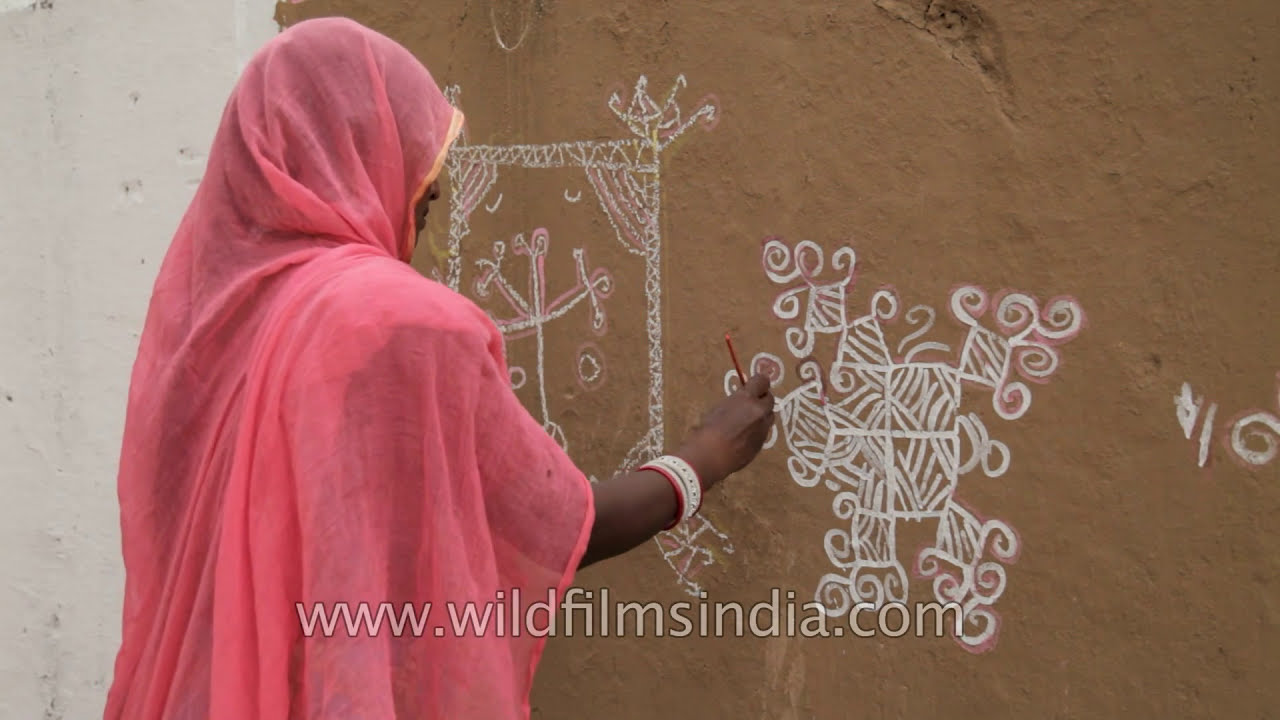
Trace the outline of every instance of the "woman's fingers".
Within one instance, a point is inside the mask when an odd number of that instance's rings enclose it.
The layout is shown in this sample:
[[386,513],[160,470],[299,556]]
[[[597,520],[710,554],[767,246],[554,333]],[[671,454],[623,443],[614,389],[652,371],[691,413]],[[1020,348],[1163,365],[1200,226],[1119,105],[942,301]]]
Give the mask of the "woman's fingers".
[[757,373],[749,378],[744,388],[752,398],[763,398],[769,391],[770,385],[770,381],[768,376],[762,373]]

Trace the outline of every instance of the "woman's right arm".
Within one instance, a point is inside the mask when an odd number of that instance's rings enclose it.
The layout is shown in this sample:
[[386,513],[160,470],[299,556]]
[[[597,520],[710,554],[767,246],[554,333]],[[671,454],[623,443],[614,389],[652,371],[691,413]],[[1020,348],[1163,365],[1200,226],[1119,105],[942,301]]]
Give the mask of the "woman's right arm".
[[[715,405],[673,455],[689,464],[697,475],[704,493],[717,485],[728,476],[746,466],[756,457],[767,438],[773,421],[774,400],[766,375],[755,375],[742,388]],[[643,469],[622,474],[594,486],[595,519],[587,548],[579,568],[625,553],[672,525],[680,508],[677,492],[670,481],[657,471]]]

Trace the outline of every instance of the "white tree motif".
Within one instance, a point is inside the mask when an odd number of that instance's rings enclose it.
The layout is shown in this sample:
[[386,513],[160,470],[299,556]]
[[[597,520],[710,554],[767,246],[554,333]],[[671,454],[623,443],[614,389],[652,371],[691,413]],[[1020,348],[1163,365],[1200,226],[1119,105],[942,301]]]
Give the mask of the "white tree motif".
[[[642,262],[645,281],[645,321],[648,357],[647,428],[613,470],[623,472],[659,455],[664,447],[663,355],[661,314],[662,244],[660,221],[662,156],[678,138],[700,122],[710,128],[718,120],[719,110],[712,96],[705,97],[688,113],[681,110],[676,97],[686,86],[685,76],[679,76],[661,103],[648,94],[648,79],[641,75],[629,97],[614,93],[607,105],[631,137],[602,141],[574,141],[538,144],[471,145],[464,135],[450,151],[446,161],[451,207],[444,271],[434,271],[434,277],[457,291],[461,284],[461,243],[471,234],[470,217],[479,206],[493,212],[503,200],[502,195],[485,204],[503,168],[545,169],[581,168],[614,232],[614,240]],[[581,247],[578,251],[578,286],[549,303],[540,289],[521,297],[500,274],[505,245],[495,242],[493,260],[481,260],[481,278],[474,291],[483,296],[495,290],[506,299],[515,314],[497,320],[508,342],[530,334],[537,338],[539,352],[534,373],[538,380],[539,411],[545,426],[565,448],[569,442],[551,416],[545,392],[546,360],[541,351],[546,324],[583,299],[590,299],[595,317],[604,318],[598,302],[607,295],[610,282],[603,269],[587,275]],[[692,578],[715,557],[715,552],[732,553],[732,544],[704,517],[683,527],[659,534],[654,540],[684,589],[695,596],[702,590]],[[599,387],[604,369],[595,345],[584,345],[573,362],[580,382],[587,387]],[[545,254],[547,232],[539,229],[530,243],[517,236],[515,252],[530,255],[532,288],[546,287],[540,258]],[[445,93],[456,107],[461,90],[453,85]],[[513,370],[513,385],[526,381],[525,369]],[[581,196],[563,193],[567,203],[581,202]]]
[[[524,296],[501,274],[506,245],[501,240],[493,244],[493,258],[476,260],[481,270],[475,281],[475,294],[481,297],[489,297],[495,289],[509,305],[513,315],[503,318],[495,317],[494,321],[506,340],[532,335],[536,340],[536,377],[539,406],[544,429],[567,451],[568,445],[562,427],[551,419],[546,392],[545,331],[548,323],[563,316],[585,299],[590,304],[591,329],[598,334],[605,330],[605,315],[602,300],[608,298],[613,283],[605,270],[599,268],[589,275],[586,269],[585,252],[581,247],[573,250],[577,273],[577,284],[557,297],[548,300],[544,261],[549,247],[549,234],[544,228],[537,228],[528,242],[521,234],[513,239],[514,253],[528,257],[528,277],[529,297]],[[527,374],[522,367],[511,367],[512,383],[516,390],[523,386]]]

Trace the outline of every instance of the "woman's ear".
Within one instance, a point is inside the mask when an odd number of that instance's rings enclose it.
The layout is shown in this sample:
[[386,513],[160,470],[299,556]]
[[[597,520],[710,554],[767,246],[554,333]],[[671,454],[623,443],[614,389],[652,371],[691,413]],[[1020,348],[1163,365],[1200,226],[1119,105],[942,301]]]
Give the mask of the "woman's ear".
[[440,199],[440,192],[439,181],[435,180],[430,184],[417,204],[415,208],[415,225],[417,233],[421,233],[426,225],[426,219],[430,210],[430,204],[434,201]]

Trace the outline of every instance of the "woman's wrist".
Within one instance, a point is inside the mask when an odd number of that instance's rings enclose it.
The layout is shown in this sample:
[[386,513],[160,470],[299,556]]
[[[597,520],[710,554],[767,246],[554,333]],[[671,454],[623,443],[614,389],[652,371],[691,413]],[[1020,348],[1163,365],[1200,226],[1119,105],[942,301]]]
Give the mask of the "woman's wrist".
[[688,501],[687,494],[683,489],[677,477],[667,469],[658,467],[651,464],[646,464],[637,468],[637,473],[649,472],[662,477],[675,499],[675,505],[674,512],[666,514],[670,521],[660,528],[664,531],[671,530],[683,520],[688,508]]
[[693,443],[686,443],[671,455],[682,460],[692,468],[698,477],[701,489],[707,491],[724,479],[726,475],[722,470],[720,464],[714,461],[709,454],[699,448]]
[[652,471],[665,477],[677,499],[677,510],[670,522],[663,530],[669,530],[696,515],[701,508],[703,491],[700,480],[692,466],[680,458],[669,454],[652,459],[638,469]]

